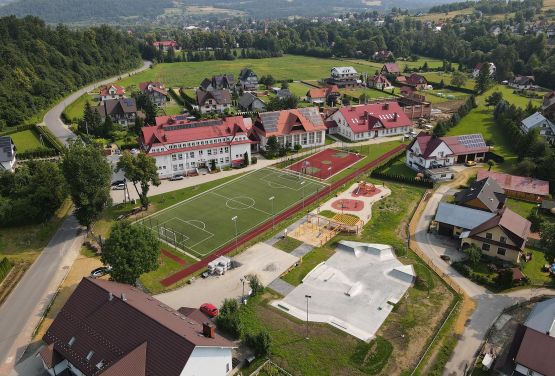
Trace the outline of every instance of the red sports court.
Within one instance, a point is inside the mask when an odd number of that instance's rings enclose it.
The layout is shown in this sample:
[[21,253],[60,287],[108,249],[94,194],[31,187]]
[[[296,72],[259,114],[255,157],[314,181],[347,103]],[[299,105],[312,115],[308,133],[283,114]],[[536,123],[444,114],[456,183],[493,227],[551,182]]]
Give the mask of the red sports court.
[[327,179],[346,168],[364,158],[363,155],[330,148],[319,152],[289,166],[288,169],[294,171],[309,175],[323,180]]

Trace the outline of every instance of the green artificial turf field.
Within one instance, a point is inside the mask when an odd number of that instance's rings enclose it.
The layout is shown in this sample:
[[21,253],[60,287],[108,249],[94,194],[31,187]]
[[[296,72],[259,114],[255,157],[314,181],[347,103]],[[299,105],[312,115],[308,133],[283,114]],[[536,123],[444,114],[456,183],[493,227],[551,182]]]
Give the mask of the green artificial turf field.
[[203,258],[231,241],[235,238],[235,223],[237,227],[237,234],[241,235],[301,201],[327,185],[309,178],[301,177],[296,173],[280,171],[272,168],[264,168],[242,176],[138,221],[138,224],[148,227],[157,234],[160,239],[193,256]]

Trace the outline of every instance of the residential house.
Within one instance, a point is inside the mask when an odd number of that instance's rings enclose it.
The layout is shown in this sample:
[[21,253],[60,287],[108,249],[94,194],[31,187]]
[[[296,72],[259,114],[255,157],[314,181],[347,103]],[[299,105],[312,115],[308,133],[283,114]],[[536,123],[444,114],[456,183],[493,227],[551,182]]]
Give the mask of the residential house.
[[526,76],[518,75],[513,78],[513,79],[509,81],[508,86],[509,86],[518,90],[529,89],[533,88],[535,83],[535,81],[534,76]]
[[201,83],[199,87],[206,91],[219,90],[226,89],[231,91],[235,89],[235,82],[233,74],[224,74],[220,75],[214,75],[211,79],[205,78]]
[[376,51],[372,56],[372,60],[378,62],[394,61],[394,56],[392,52],[388,50],[379,50],[381,51]]
[[555,357],[552,356],[555,354],[555,298],[552,298],[536,303],[523,324],[519,324],[516,330],[511,343],[508,347],[506,355],[496,362],[495,369],[499,374],[516,375],[551,376],[555,374]]
[[522,120],[520,127],[523,132],[527,133],[531,130],[535,129],[539,129],[539,135],[547,140],[550,144],[555,145],[555,124],[549,120],[544,117],[541,113],[537,112]]
[[200,168],[211,168],[213,163],[220,168],[224,167],[243,164],[245,152],[250,160],[252,142],[248,139],[248,131],[252,124],[250,118],[244,118],[240,116],[227,117],[223,119],[197,120],[191,121],[184,115],[156,117],[156,126],[142,127],[140,140],[142,149],[150,156],[155,159],[160,178],[168,178],[176,174],[186,174]]
[[337,85],[332,85],[324,88],[311,88],[307,93],[307,101],[311,103],[320,104],[327,103],[325,102],[331,103],[336,102],[340,98],[341,94]]
[[0,171],[8,171],[13,172],[15,167],[16,161],[16,148],[11,137],[7,136],[0,136]]
[[105,375],[162,376],[229,375],[232,369],[232,350],[235,345],[215,332],[214,326],[207,317],[199,312],[186,311],[188,316],[167,306],[151,296],[132,286],[101,279],[83,278],[56,317],[43,337],[45,344],[37,354],[49,375],[77,375],[84,376]]
[[103,122],[109,116],[113,122],[126,127],[133,126],[138,115],[135,99],[131,98],[124,98],[122,99],[109,99],[102,102],[97,106],[92,108],[99,113],[99,114]]
[[258,113],[258,118],[254,121],[253,130],[260,141],[260,148],[265,149],[269,137],[275,136],[280,145],[292,148],[296,145],[300,145],[304,148],[310,147],[321,146],[325,144],[325,135],[326,127],[320,115],[317,107],[302,108],[278,111]]
[[484,170],[479,170],[477,176],[477,180],[481,180],[490,177],[498,183],[500,187],[504,189],[507,196],[510,197],[533,202],[540,202],[544,199],[549,197],[549,182],[529,177],[516,176],[504,173]]
[[555,91],[550,91],[552,92],[549,92],[544,95],[541,109],[543,114],[550,119],[554,119],[555,117]]
[[276,91],[276,96],[281,100],[286,99],[294,95],[288,90],[290,89],[280,89]]
[[165,87],[159,82],[143,82],[139,84],[139,89],[142,93],[147,95],[151,99],[152,103],[159,107],[164,106],[169,99],[169,95]]
[[258,112],[265,111],[266,107],[266,103],[259,98],[255,95],[249,92],[245,92],[239,99],[239,106],[243,111],[247,111]]
[[448,236],[459,239],[462,233],[473,229],[494,217],[495,213],[480,210],[469,207],[461,206],[444,202],[440,202],[438,206],[434,220],[437,224],[437,230],[440,235]]
[[473,244],[480,248],[483,254],[489,256],[496,257],[503,260],[509,261],[515,264],[519,262],[521,254],[524,250],[530,231],[531,224],[528,220],[513,212],[509,208],[505,207],[488,220],[469,231],[463,232],[460,236],[463,249]]
[[406,153],[406,164],[412,169],[418,171],[434,168],[450,166],[471,161],[479,162],[485,160],[485,154],[490,150],[481,134],[475,134],[444,137],[436,137],[421,131],[408,147]]
[[464,189],[455,194],[455,203],[458,205],[486,211],[493,213],[496,213],[504,207],[506,200],[506,196],[504,191],[493,178],[488,177],[488,178],[472,182],[469,188]]
[[125,94],[125,88],[121,86],[113,84],[110,85],[102,86],[99,92],[100,100],[103,101],[111,99],[120,99],[124,98]]
[[231,100],[231,95],[230,91],[226,89],[206,91],[199,88],[196,92],[196,98],[199,111],[203,114],[207,113],[216,112],[223,113],[226,109],[230,109],[232,107]]
[[428,83],[425,77],[421,75],[414,73],[410,74],[412,75],[406,77],[406,83],[411,86],[415,87],[418,90],[423,90],[427,89],[428,85]]
[[396,63],[385,63],[382,68],[381,71],[382,74],[391,74],[389,75],[399,76],[401,73],[401,71],[398,64]]
[[412,125],[411,121],[397,102],[393,102],[365,104],[363,105],[343,107],[328,117],[325,122],[334,121],[338,126],[330,128],[330,133],[336,133],[352,141],[360,141],[373,138],[403,134],[407,132],[411,129]]
[[371,87],[375,88],[379,90],[389,90],[393,88],[393,86],[386,76],[382,74],[377,74],[372,77],[368,79],[368,86]]
[[415,87],[403,85],[400,89],[400,94],[403,96],[409,97],[410,96],[414,93],[416,93],[417,89]]
[[483,65],[486,64],[489,66],[489,75],[491,76],[495,76],[496,71],[496,67],[494,63],[490,62],[487,62],[483,63],[478,63],[473,70],[472,75],[474,78],[478,77]]
[[240,87],[244,90],[253,91],[257,89],[258,85],[258,78],[257,76],[252,69],[248,68],[245,68],[240,71],[239,78],[239,83]]
[[170,51],[168,50],[173,49],[175,51],[179,51],[180,49],[176,41],[172,40],[165,40],[161,41],[156,41],[152,43],[153,46],[159,49],[161,49],[165,52]]
[[340,67],[333,67],[331,70],[330,77],[328,80],[328,85],[335,85],[339,88],[351,88],[359,86],[362,83],[359,79],[359,73],[351,66],[344,66]]

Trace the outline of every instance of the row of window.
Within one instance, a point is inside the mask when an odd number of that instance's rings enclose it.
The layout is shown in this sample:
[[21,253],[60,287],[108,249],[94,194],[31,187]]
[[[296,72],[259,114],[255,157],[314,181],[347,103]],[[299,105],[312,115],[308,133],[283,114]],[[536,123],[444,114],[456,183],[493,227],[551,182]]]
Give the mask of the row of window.
[[288,145],[296,145],[298,144],[303,145],[322,144],[322,132],[312,132],[310,133],[296,134],[292,135],[282,136],[277,137],[278,142],[280,145],[284,145],[284,141]]
[[[196,146],[207,145],[225,142],[232,142],[232,136],[227,138],[221,138],[206,140],[189,142],[185,143],[168,145],[168,149],[180,149],[180,148]],[[247,140],[247,136],[237,136],[233,141],[243,141]],[[162,151],[166,148],[164,147],[151,148],[151,152],[158,152]]]
[[[489,252],[491,248],[490,244],[484,243],[482,245],[482,250],[486,252]],[[506,249],[504,248],[498,247],[497,250],[497,254],[500,255],[505,255],[506,253]]]
[[[185,169],[194,168],[198,167],[196,162],[191,162],[189,163],[184,163],[186,164],[181,163],[173,165],[173,171],[181,171]],[[219,159],[219,163],[221,164],[230,162],[229,157],[225,157],[224,159],[223,157]],[[216,163],[218,163],[218,159],[215,159]],[[165,166],[163,166],[164,171],[165,170]],[[160,166],[158,169],[161,170]],[[211,163],[211,159],[210,162],[208,163]]]
[[[207,155],[215,155],[219,154],[228,153],[229,151],[229,147],[218,148],[202,150],[197,150],[198,156],[203,156],[205,151]],[[183,160],[183,157],[195,158],[195,151],[190,151],[192,152],[186,153],[172,154],[172,161],[181,160]]]
[[[493,240],[493,234],[491,233],[486,233],[486,239]],[[502,243],[506,243],[506,237],[502,236],[500,236],[499,242]]]

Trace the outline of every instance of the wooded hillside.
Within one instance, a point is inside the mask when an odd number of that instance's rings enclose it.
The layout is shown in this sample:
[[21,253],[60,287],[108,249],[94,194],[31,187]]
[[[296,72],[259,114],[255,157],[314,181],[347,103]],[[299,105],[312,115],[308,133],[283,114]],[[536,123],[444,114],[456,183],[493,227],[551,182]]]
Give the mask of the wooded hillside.
[[139,66],[141,61],[138,42],[134,39],[107,26],[74,31],[64,26],[50,27],[38,18],[30,17],[19,19],[11,16],[0,18],[0,127],[17,125],[76,89],[86,84]]

